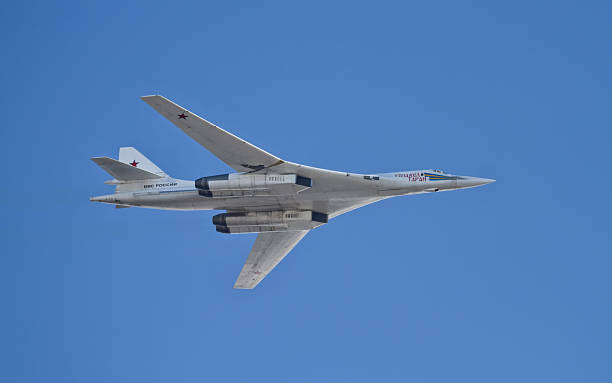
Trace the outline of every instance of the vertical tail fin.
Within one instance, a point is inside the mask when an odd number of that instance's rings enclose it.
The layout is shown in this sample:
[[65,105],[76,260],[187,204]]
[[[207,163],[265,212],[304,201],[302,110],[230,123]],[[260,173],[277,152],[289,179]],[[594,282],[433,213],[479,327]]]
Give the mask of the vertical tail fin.
[[140,169],[153,173],[161,177],[167,177],[167,174],[158,167],[155,164],[133,147],[121,147],[119,150],[119,161],[124,163],[129,164]]
[[[168,181],[178,181],[169,176],[146,157],[133,147],[121,147],[119,150],[119,160],[106,157],[93,157],[92,160],[104,170],[115,178],[104,183],[116,185],[115,193],[130,192],[136,192],[144,190],[146,185],[151,187],[153,182],[158,182],[169,183]],[[129,205],[116,204],[118,201],[113,194],[95,197],[91,197],[91,201],[110,203],[115,203],[118,208],[129,207]]]

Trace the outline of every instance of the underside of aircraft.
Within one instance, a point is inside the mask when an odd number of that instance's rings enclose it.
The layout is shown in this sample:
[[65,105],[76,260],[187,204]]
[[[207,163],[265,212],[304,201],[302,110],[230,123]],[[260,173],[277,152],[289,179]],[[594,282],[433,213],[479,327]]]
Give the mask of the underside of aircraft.
[[218,232],[227,234],[258,233],[255,243],[234,285],[238,289],[253,289],[288,254],[309,231],[327,223],[336,216],[377,201],[395,196],[435,192],[475,187],[495,181],[489,179],[448,174],[439,170],[416,170],[377,174],[359,174],[321,169],[285,161],[220,128],[162,96],[154,95],[141,97],[144,101],[188,135],[237,172],[203,177],[193,180],[173,179],[133,147],[120,147],[118,160],[107,157],[93,157],[93,161],[113,177],[107,184],[116,185],[115,193],[90,198],[91,201],[113,204],[118,208],[134,206],[158,209],[183,210],[225,210],[225,213],[215,215],[212,220]]

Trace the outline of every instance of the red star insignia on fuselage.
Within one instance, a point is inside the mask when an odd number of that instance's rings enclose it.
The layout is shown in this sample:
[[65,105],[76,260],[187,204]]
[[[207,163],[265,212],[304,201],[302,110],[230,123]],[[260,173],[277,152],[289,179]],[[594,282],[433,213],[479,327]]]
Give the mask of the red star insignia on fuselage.
[[184,113],[180,113],[182,114],[178,115],[178,118],[181,119],[186,119],[187,117]]
[[133,162],[132,162],[129,164],[135,167],[140,163],[138,161],[137,163],[134,159]]

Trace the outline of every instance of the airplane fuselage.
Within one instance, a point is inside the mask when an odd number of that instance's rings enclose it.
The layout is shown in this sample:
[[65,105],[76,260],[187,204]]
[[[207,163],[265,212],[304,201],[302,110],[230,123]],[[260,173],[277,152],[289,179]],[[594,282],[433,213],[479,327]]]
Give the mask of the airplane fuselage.
[[[232,211],[241,210],[260,211],[293,209],[298,210],[310,210],[328,213],[331,217],[375,201],[395,196],[452,190],[477,186],[492,182],[487,179],[453,175],[433,170],[417,170],[368,175],[333,171],[299,165],[299,177],[310,179],[310,186],[300,190],[273,190],[264,192],[265,189],[250,185],[234,186],[232,192],[204,195],[195,181],[167,178],[122,184],[121,191],[114,194],[91,198],[94,201],[119,205],[172,210],[225,210]],[[248,173],[236,173],[227,175],[204,177],[210,179],[216,177],[235,179],[239,177],[254,177]],[[267,173],[258,175],[264,178],[262,182],[284,176],[278,173]]]

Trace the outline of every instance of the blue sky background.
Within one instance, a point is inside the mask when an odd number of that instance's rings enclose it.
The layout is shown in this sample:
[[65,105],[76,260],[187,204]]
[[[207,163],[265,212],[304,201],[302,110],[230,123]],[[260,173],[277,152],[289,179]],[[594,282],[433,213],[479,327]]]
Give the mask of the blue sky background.
[[[495,4],[485,1],[396,2],[151,2],[12,2],[0,7],[2,62],[0,103],[3,170],[0,275],[0,361],[0,382],[150,382],[255,381],[574,382],[608,382],[612,381],[610,182],[612,58],[609,2],[523,1]],[[109,193],[108,176],[88,159],[93,156],[117,156],[119,146],[135,146],[174,177],[192,179],[229,170],[222,163],[139,100],[140,95],[159,93],[284,159],[324,168],[366,173],[429,168],[499,180],[479,189],[392,199],[352,212],[309,234],[255,291],[236,291],[231,288],[255,237],[218,234],[210,222],[213,212],[168,212],[132,208],[120,210],[87,201],[90,196]]]

